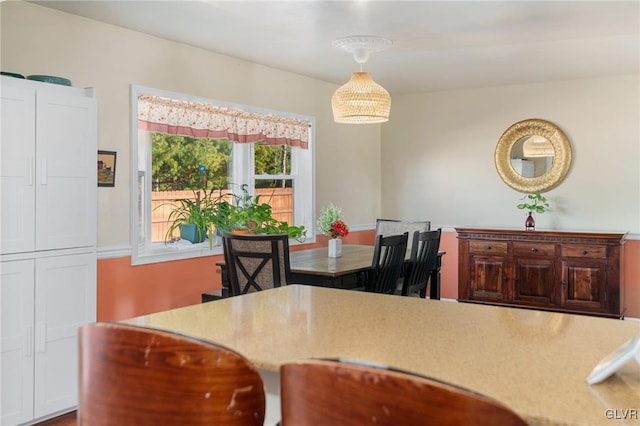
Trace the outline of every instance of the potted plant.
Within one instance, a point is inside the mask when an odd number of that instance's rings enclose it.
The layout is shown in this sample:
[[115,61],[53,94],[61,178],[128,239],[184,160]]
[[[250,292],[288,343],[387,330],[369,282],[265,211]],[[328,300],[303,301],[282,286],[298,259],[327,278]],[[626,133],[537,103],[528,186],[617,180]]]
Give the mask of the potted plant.
[[172,240],[176,230],[179,230],[181,239],[187,240],[193,243],[200,243],[206,238],[212,214],[212,207],[208,201],[200,198],[199,192],[197,192],[196,200],[186,199],[179,199],[175,201],[179,204],[171,211],[168,217],[170,224],[165,237],[165,241]]
[[243,195],[238,195],[230,194],[231,201],[226,200],[221,196],[215,201],[211,221],[218,231],[254,233],[259,234],[266,234],[287,233],[289,237],[301,242],[306,239],[306,231],[304,226],[291,226],[285,221],[279,221],[272,216],[272,207],[267,203],[260,202],[260,195],[252,196],[247,189],[247,185],[242,185]]
[[532,214],[534,211],[541,214],[545,212],[545,208],[549,208],[549,204],[547,200],[542,194],[538,193],[534,193],[525,195],[522,199],[523,202],[517,205],[517,208],[523,210],[528,210],[528,216],[525,222],[525,229],[531,231],[535,230],[535,220]]
[[328,257],[340,257],[342,250],[341,238],[347,236],[349,232],[348,226],[342,219],[342,210],[332,203],[330,203],[327,207],[323,208],[317,222],[318,228],[321,232],[329,238],[328,247]]
[[194,199],[186,198],[182,199],[178,199],[171,203],[166,203],[160,206],[170,204],[174,207],[167,218],[170,224],[165,235],[165,242],[174,240],[174,235],[176,230],[180,230],[180,238],[195,243],[200,243],[206,239],[209,232],[210,246],[213,246],[213,233],[211,227],[216,215],[216,205],[222,196],[222,191],[220,186],[209,187],[207,172],[205,165],[200,165],[197,171],[201,176],[199,189],[193,191],[194,195]]

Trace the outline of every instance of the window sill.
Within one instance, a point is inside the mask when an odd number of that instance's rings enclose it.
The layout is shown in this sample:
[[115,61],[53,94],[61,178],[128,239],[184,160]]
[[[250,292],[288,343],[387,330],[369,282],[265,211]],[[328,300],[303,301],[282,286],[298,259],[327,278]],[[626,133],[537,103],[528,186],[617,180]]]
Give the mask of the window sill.
[[[183,243],[176,245],[161,243],[155,243],[147,249],[140,247],[137,255],[134,247],[131,256],[131,265],[139,265],[164,262],[211,256],[223,255],[223,248],[220,242],[216,242],[211,249],[207,239],[203,242],[198,244]],[[315,238],[308,238],[302,243],[293,239],[289,239],[290,246],[315,243],[316,239]]]
[[207,239],[203,242],[198,244],[192,244],[183,242],[178,244],[172,243],[167,244],[163,243],[155,243],[150,247],[146,248],[140,247],[138,254],[132,253],[131,262],[132,265],[138,265],[188,259],[209,256],[222,255],[223,251],[222,247],[219,243],[211,248]]

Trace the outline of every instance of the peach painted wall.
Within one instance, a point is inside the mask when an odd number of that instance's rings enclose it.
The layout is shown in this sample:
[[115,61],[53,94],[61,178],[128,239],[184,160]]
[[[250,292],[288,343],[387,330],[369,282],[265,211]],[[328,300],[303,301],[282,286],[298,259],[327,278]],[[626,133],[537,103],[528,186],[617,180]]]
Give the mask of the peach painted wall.
[[[121,320],[160,311],[201,303],[201,294],[221,288],[221,273],[215,263],[223,259],[222,254],[192,259],[132,266],[130,256],[98,260],[97,277],[97,302],[98,308],[97,317],[98,321]],[[374,230],[369,231],[353,232],[343,240],[348,244],[374,244]],[[318,236],[316,243],[293,246],[292,251],[323,246],[327,246],[326,237]]]
[[[98,320],[120,320],[159,311],[200,303],[202,293],[221,288],[221,280],[219,268],[215,267],[215,262],[222,259],[221,255],[202,258],[135,266],[131,266],[129,257],[98,260]],[[624,252],[625,304],[627,308],[626,317],[640,318],[640,240],[630,240],[625,243]],[[441,250],[446,251],[442,264],[442,298],[457,299],[458,275],[458,247],[457,234],[453,232],[442,232]],[[353,232],[344,239],[346,244],[374,244],[374,230]],[[292,251],[328,245],[325,237],[319,236],[317,243],[292,247]]]

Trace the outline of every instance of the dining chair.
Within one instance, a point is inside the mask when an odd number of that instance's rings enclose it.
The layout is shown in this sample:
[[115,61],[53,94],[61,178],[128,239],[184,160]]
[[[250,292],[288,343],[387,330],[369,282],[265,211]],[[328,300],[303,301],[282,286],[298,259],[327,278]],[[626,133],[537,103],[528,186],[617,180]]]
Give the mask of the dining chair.
[[160,425],[262,425],[265,417],[265,388],[259,372],[246,358],[230,349],[216,344],[171,332],[119,323],[101,322],[82,326],[79,332],[79,393],[77,424],[81,426]]
[[239,234],[223,232],[223,241],[224,255],[229,285],[229,295],[234,296],[286,285],[290,282],[289,242],[287,234]]
[[413,242],[410,257],[405,265],[404,276],[399,281],[395,293],[404,296],[418,295],[425,299],[428,282],[432,272],[436,267],[441,235],[441,229],[423,232],[415,231],[413,235]]
[[394,235],[385,237],[381,235],[377,235],[374,251],[371,270],[369,272],[365,284],[365,291],[378,293],[393,294],[396,289],[398,280],[402,274],[408,237],[408,231],[400,235]]
[[280,366],[281,414],[282,426],[336,425],[349,426],[375,425],[380,426],[390,425],[417,426],[437,425],[442,426],[464,425],[469,426],[526,426],[526,422],[508,407],[483,395],[431,378],[387,367],[345,360],[327,360],[314,359],[289,362]]
[[376,236],[381,235],[385,236],[401,234],[405,232],[409,232],[409,240],[407,246],[408,253],[410,253],[412,248],[412,237],[415,231],[424,232],[430,230],[431,225],[430,221],[408,221],[393,219],[388,219],[378,218],[376,221]]

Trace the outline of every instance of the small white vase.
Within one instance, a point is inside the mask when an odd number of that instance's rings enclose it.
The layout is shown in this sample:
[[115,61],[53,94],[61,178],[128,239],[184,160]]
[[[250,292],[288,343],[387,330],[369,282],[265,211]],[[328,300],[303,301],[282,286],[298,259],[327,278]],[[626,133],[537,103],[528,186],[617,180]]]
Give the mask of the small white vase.
[[330,239],[328,242],[328,257],[333,258],[341,257],[342,255],[342,240],[339,238],[333,238],[335,239]]

